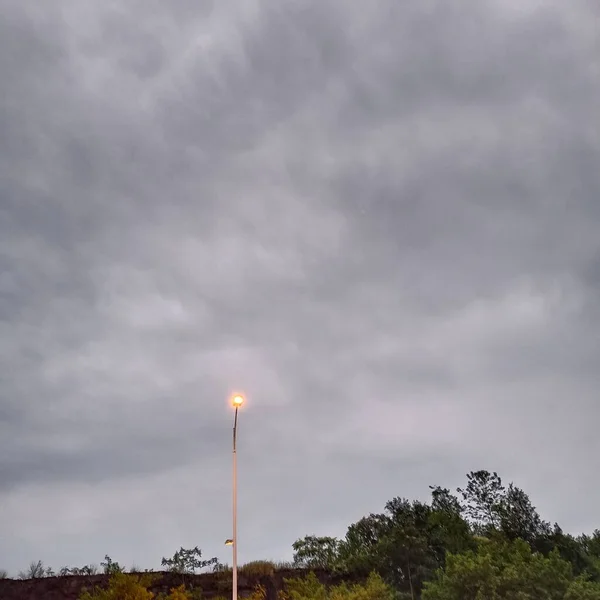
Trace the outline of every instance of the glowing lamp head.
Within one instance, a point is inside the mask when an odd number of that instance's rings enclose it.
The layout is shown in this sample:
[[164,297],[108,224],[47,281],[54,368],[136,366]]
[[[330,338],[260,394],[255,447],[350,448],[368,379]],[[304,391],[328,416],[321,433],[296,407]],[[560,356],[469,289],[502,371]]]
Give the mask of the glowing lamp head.
[[225,541],[225,545],[228,546],[232,546],[233,544],[234,543],[232,539],[228,539]]
[[235,395],[232,399],[232,403],[235,409],[236,408],[240,408],[244,402],[244,397],[240,395]]

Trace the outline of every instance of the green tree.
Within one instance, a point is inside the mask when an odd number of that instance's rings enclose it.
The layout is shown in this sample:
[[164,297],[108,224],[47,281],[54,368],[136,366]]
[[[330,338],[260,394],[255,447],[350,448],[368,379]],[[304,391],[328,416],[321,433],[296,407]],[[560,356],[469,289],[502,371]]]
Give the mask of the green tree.
[[293,545],[294,554],[293,559],[294,566],[300,568],[313,568],[334,569],[339,561],[339,556],[340,542],[337,538],[329,537],[319,537],[312,535],[296,540]]
[[505,489],[500,478],[496,472],[490,473],[484,470],[470,472],[467,476],[467,486],[463,489],[457,487],[457,491],[462,495],[464,512],[472,525],[475,532],[486,536],[491,530],[498,530],[500,525],[500,517]]
[[543,521],[525,492],[511,483],[507,488],[503,485],[502,480],[496,472],[491,473],[484,470],[470,472],[467,476],[467,488],[457,490],[462,496],[462,511],[470,523],[475,534],[487,536],[499,534],[510,540],[517,539],[523,539],[534,545],[539,538],[549,537],[551,530],[549,523]]
[[600,584],[592,582],[579,578],[571,583],[565,595],[564,600],[600,600]]
[[320,582],[313,572],[303,578],[284,579],[285,591],[279,594],[280,600],[395,600],[395,592],[383,580],[378,574],[370,574],[365,583],[352,585],[345,583],[328,588]]
[[192,549],[185,549],[182,547],[174,553],[173,557],[169,559],[163,557],[160,564],[165,567],[170,571],[182,574],[193,574],[197,571],[207,567],[216,565],[219,560],[215,557],[205,560],[202,559],[202,552],[197,546]]
[[474,549],[474,540],[467,522],[463,516],[463,509],[458,499],[445,488],[429,486],[432,492],[431,512],[428,519],[428,530],[429,544],[439,567],[444,566],[446,553],[459,553]]
[[537,539],[541,537],[547,537],[551,531],[550,524],[542,520],[536,509],[532,504],[528,495],[522,490],[511,483],[502,499],[499,509],[500,520],[499,529],[508,539],[515,539],[519,538],[532,543]]
[[340,544],[339,549],[340,564],[343,570],[357,574],[366,576],[374,570],[379,570],[380,566],[379,555],[377,551],[379,543],[390,528],[389,518],[382,514],[371,514],[349,526],[345,537]]
[[561,558],[556,550],[547,557],[532,551],[530,545],[523,540],[506,541],[488,540],[480,540],[477,552],[471,551],[457,555],[448,554],[445,570],[439,570],[434,579],[426,583],[422,596],[423,600],[563,600],[573,581],[572,569],[569,563]]
[[105,555],[105,561],[99,564],[103,567],[103,571],[105,574],[112,575],[124,572],[124,568],[117,562],[112,560],[110,556]]
[[345,571],[361,576],[366,576],[373,571],[380,574],[388,584],[414,598],[419,595],[423,582],[438,565],[435,553],[430,544],[430,535],[433,530],[430,520],[432,512],[431,506],[420,502],[410,502],[403,498],[395,498],[386,503],[384,514],[371,514],[349,527],[345,538],[340,545],[340,563]]

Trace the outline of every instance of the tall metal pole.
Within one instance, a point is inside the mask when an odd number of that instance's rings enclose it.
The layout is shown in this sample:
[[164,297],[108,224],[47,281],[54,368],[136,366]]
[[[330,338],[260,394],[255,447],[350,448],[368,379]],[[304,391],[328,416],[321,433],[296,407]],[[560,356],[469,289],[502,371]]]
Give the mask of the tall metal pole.
[[236,440],[238,408],[236,405],[233,430],[233,503],[233,540],[232,579],[232,600],[238,600],[237,585],[237,463]]

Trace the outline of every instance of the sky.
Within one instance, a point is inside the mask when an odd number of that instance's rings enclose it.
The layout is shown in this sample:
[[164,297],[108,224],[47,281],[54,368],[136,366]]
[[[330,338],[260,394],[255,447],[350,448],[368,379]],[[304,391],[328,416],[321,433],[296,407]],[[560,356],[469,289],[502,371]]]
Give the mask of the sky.
[[600,527],[599,349],[600,335],[600,10],[595,0],[419,0],[250,0],[240,1],[155,0],[0,0],[0,543],[0,567],[14,574],[38,559],[55,568],[101,562],[106,554],[127,567],[157,568],[182,545],[230,563],[231,509],[231,393],[247,396],[239,421],[239,560],[290,560],[294,540],[308,534],[343,536],[347,526],[397,496],[428,499],[430,485],[461,486],[470,470],[487,469],[526,490],[544,518],[575,534]]

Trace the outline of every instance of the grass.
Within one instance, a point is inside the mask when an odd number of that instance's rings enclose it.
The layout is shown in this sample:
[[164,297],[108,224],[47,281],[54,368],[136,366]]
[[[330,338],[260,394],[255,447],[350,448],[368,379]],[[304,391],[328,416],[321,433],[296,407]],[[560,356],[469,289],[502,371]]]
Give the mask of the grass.
[[[293,569],[294,567],[293,563],[280,561],[278,562],[267,560],[256,560],[243,564],[238,567],[238,573],[243,576],[250,577],[254,577],[273,576],[276,571]],[[232,567],[227,564],[223,564],[215,573],[222,573],[229,577],[232,571]]]

